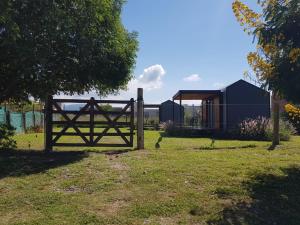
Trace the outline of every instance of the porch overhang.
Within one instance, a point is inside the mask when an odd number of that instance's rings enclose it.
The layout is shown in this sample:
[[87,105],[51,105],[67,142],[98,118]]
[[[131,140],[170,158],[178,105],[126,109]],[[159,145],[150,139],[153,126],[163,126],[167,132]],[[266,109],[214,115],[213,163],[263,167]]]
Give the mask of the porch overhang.
[[216,97],[216,96],[220,96],[221,92],[220,90],[180,90],[173,96],[173,100],[204,100]]

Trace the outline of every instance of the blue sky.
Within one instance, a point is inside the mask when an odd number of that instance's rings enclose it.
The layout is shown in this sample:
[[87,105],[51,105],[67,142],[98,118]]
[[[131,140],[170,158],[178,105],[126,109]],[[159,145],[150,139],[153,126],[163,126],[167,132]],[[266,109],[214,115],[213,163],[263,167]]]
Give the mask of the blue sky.
[[[107,98],[122,99],[136,98],[136,87],[143,87],[145,90],[144,98],[146,103],[159,103],[172,97],[179,89],[217,89],[221,86],[226,85],[243,78],[243,72],[249,69],[246,58],[248,52],[256,48],[252,41],[252,37],[246,35],[234,17],[231,6],[233,0],[211,0],[207,1],[201,0],[128,0],[123,9],[122,16],[123,22],[126,28],[130,31],[138,31],[139,51],[134,72],[135,78],[128,86],[128,91],[122,91],[119,96],[110,96]],[[244,0],[251,7],[256,7],[256,0]]]

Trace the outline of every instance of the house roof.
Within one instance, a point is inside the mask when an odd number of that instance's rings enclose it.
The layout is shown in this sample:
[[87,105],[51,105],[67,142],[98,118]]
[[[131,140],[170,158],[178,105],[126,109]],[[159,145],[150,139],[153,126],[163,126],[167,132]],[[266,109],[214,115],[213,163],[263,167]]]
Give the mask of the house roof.
[[168,100],[166,101],[161,103],[161,107],[163,105],[168,105],[169,104],[170,105],[175,104],[173,105],[178,105],[179,107],[179,104],[170,100]]
[[259,90],[269,92],[265,90],[260,87],[257,86],[253,84],[242,79],[239,80],[221,89],[223,91],[227,89],[228,88],[232,87],[232,86],[240,84],[240,83],[245,84],[254,88],[259,89]]
[[173,97],[174,100],[201,100],[216,96],[220,95],[221,91],[219,90],[179,90]]
[[220,95],[220,93],[231,87],[240,83],[246,84],[253,87],[261,90],[262,91],[266,91],[259,87],[252,84],[244,80],[241,79],[225,87],[220,90],[180,90],[173,96],[173,100],[180,100],[180,96],[181,98],[181,100],[203,100],[216,96]]

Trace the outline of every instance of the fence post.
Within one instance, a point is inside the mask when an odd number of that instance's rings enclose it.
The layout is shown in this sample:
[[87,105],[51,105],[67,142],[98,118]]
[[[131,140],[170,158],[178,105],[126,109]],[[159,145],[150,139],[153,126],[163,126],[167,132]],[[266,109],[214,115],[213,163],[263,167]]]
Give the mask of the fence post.
[[32,113],[33,127],[36,127],[36,120],[35,111],[34,102],[33,104]]
[[274,146],[279,145],[280,141],[279,128],[280,112],[279,114],[280,109],[279,104],[279,100],[275,93],[273,93],[272,97],[273,115],[273,140],[272,145]]
[[11,126],[10,112],[11,111],[5,110],[5,118],[6,124],[7,126]]
[[22,110],[21,117],[22,124],[22,128],[24,132],[25,134],[27,130],[26,127],[26,112],[23,112]]
[[45,131],[44,133],[45,137],[45,152],[50,152],[53,150],[52,143],[52,113],[53,101],[53,97],[49,95],[46,101],[45,108],[45,113],[44,111],[45,117],[44,116],[45,124],[44,129]]
[[144,109],[143,104],[144,106],[143,93],[143,88],[138,88],[137,99],[137,148],[138,150],[143,149],[144,149]]
[[[130,134],[131,132],[130,139],[130,143],[132,147],[134,144],[134,136],[133,138],[134,134],[134,99],[132,98],[129,100],[131,101],[130,110],[131,110],[130,113]],[[127,122],[127,114],[126,116],[126,124]]]
[[90,100],[90,146],[93,146],[94,144],[94,113],[95,99],[92,97]]

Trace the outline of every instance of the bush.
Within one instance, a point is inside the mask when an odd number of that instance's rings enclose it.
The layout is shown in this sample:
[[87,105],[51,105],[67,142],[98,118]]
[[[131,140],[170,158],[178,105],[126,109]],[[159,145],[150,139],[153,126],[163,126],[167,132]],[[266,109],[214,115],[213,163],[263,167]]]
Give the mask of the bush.
[[291,104],[286,104],[285,107],[285,111],[283,115],[284,117],[285,118],[295,127],[299,135],[300,133],[300,108],[297,107]]
[[268,119],[264,117],[259,117],[255,119],[247,119],[241,122],[238,127],[238,136],[243,139],[256,140],[265,139],[267,136],[267,129],[270,123]]
[[[289,141],[292,135],[294,135],[298,132],[297,131],[293,125],[288,121],[281,119],[280,120],[280,129],[279,133],[280,137],[280,140],[285,141]],[[267,131],[267,140],[272,140],[273,138],[273,124],[271,123],[270,122]]]
[[[247,119],[241,122],[236,128],[229,131],[213,130],[200,130],[176,126],[171,120],[162,124],[162,128],[164,131],[164,136],[177,137],[202,137],[218,139],[229,139],[248,140],[267,141],[271,141],[273,136],[273,126],[272,121],[263,117],[259,117],[255,119]],[[292,135],[296,133],[296,131],[292,124],[288,122],[281,119],[280,122],[280,139],[283,141],[288,141]]]
[[[266,118],[262,117],[259,117],[255,119],[248,119],[243,121],[239,126],[237,134],[239,139],[252,140],[264,140],[271,141],[273,137],[273,125],[272,121]],[[292,124],[287,121],[280,119],[280,138],[282,141],[286,141],[290,140],[290,137],[296,133],[296,131]]]
[[11,149],[16,148],[16,141],[11,137],[13,137],[15,133],[15,129],[11,126],[8,126],[4,124],[1,124],[0,127],[0,149]]

